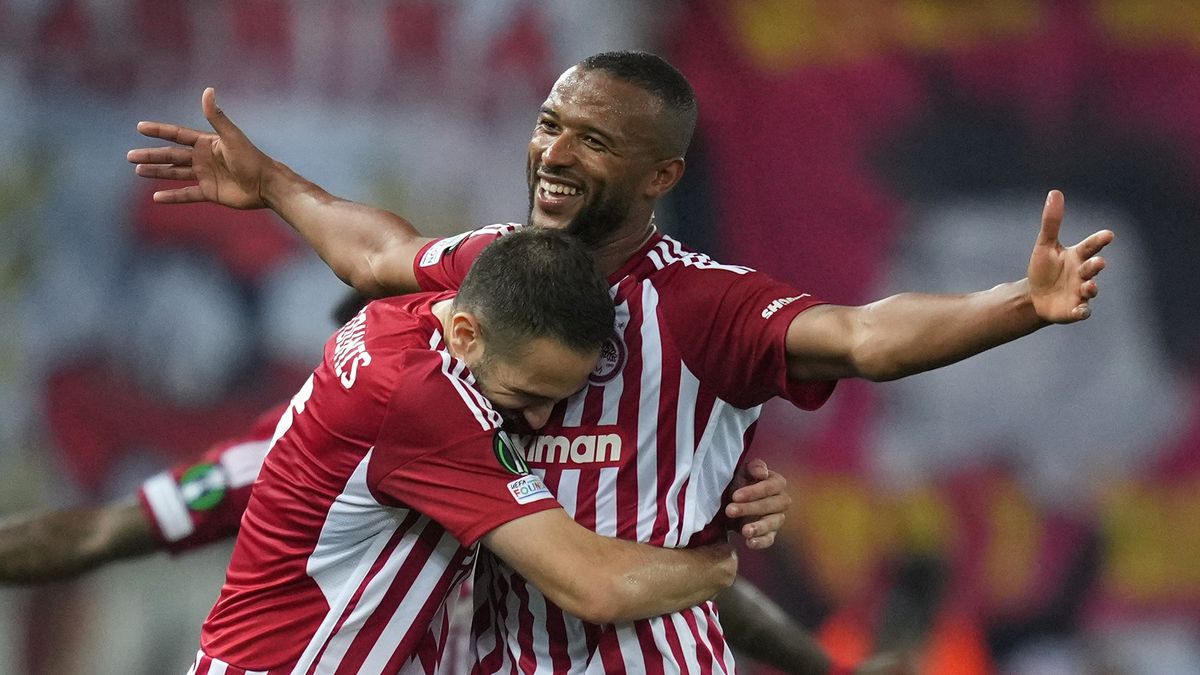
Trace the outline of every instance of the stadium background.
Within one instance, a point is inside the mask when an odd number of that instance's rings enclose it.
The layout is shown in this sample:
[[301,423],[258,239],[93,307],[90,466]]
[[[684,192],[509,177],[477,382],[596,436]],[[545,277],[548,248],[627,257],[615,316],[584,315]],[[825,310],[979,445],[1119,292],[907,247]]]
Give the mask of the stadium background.
[[[685,182],[658,214],[665,230],[729,262],[754,266],[836,302],[859,303],[895,290],[966,291],[1021,276],[1046,188],[1061,187],[1068,197],[1064,241],[1105,226],[1118,231],[1092,321],[1048,331],[943,371],[890,384],[843,383],[823,411],[810,415],[768,405],[754,452],[788,475],[795,503],[780,543],[768,553],[743,556],[743,571],[844,657],[864,652],[873,638],[922,645],[927,672],[1086,673],[1200,673],[1200,421],[1194,253],[1200,243],[1200,5],[1168,0],[938,2],[934,0],[459,1],[373,0],[345,4],[276,0],[0,0],[0,513],[101,501],[132,491],[143,477],[239,429],[264,407],[291,394],[318,357],[342,286],[270,213],[154,205],[123,154],[143,144],[133,125],[145,118],[201,125],[199,91],[214,84],[221,104],[262,148],[339,195],[389,207],[436,235],[525,216],[522,158],[534,112],[557,73],[588,53],[638,47],[663,53],[693,81],[701,101],[701,122]],[[6,672],[182,673],[222,576],[226,547],[173,559],[164,556],[96,573],[77,583],[0,592],[0,660]]]

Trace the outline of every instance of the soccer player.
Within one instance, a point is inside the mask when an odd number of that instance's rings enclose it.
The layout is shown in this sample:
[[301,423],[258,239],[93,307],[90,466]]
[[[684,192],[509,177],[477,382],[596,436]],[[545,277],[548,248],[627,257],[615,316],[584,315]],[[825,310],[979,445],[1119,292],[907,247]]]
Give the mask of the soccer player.
[[322,361],[282,415],[245,512],[223,588],[204,625],[194,673],[294,672],[433,673],[441,660],[447,595],[470,570],[478,541],[572,614],[600,623],[632,620],[688,607],[713,596],[734,581],[736,558],[727,544],[672,550],[598,536],[570,519],[539,478],[531,474],[502,427],[506,421],[539,430],[557,402],[583,387],[611,330],[613,311],[608,292],[581,243],[565,233],[531,229],[496,241],[483,252],[457,292],[428,293],[371,303],[329,339]]
[[[521,441],[523,454],[576,520],[600,533],[669,547],[711,541],[719,535],[720,499],[748,445],[763,402],[778,395],[805,409],[822,405],[840,377],[888,380],[946,365],[1050,325],[1087,319],[1104,261],[1098,254],[1114,237],[1105,229],[1068,248],[1057,240],[1064,209],[1061,192],[1049,193],[1025,278],[971,294],[943,295],[904,293],[862,306],[836,306],[745,267],[720,264],[657,231],[652,216],[656,201],[679,182],[698,110],[691,86],[677,70],[651,53],[619,52],[594,55],[563,72],[538,112],[526,162],[530,202],[529,227],[564,229],[583,238],[608,281],[617,312],[614,333],[587,388],[557,406],[540,432]],[[134,149],[127,156],[141,176],[197,182],[154,194],[164,204],[210,200],[236,208],[272,208],[304,236],[339,277],[371,296],[456,287],[484,244],[520,228],[496,225],[442,240],[427,240],[406,220],[388,212],[338,199],[258,150],[216,105],[211,88],[202,96],[202,108],[216,134],[168,124],[139,122],[142,134],[178,143],[175,147]],[[732,672],[734,667],[712,604],[614,627],[594,626],[570,616],[505,563],[483,555],[477,568],[477,673],[546,669],[559,672]],[[742,516],[733,504],[727,515]]]

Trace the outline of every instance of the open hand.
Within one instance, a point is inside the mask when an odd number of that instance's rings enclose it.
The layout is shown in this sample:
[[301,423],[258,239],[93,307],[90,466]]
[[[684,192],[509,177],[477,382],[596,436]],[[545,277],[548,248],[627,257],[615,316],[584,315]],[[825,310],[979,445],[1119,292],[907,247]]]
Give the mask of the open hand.
[[1029,262],[1028,275],[1031,295],[1035,311],[1040,319],[1049,323],[1070,323],[1088,318],[1092,312],[1088,302],[1098,294],[1096,277],[1105,266],[1105,260],[1097,254],[1114,239],[1114,233],[1109,230],[1099,230],[1072,247],[1063,247],[1058,238],[1064,212],[1064,197],[1059,190],[1051,190],[1047,198],[1042,215],[1041,228]]
[[137,175],[149,178],[182,181],[196,181],[196,185],[154,192],[153,199],[161,203],[187,203],[208,201],[239,209],[261,208],[267,205],[262,196],[262,184],[275,163],[271,158],[259,150],[216,105],[214,88],[208,87],[202,93],[202,111],[216,133],[208,133],[172,124],[144,121],[138,123],[137,130],[145,136],[173,142],[175,146],[134,149],[127,154],[127,160],[134,164]]

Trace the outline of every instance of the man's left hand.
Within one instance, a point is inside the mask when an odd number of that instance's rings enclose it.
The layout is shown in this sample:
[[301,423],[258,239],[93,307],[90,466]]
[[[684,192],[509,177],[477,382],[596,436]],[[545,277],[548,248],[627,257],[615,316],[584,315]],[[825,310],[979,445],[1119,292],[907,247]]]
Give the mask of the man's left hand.
[[726,505],[725,512],[728,517],[741,520],[740,531],[750,549],[762,550],[772,546],[785,518],[785,513],[792,500],[786,492],[786,479],[778,473],[770,470],[762,459],[754,459],[742,465],[734,479],[733,485],[736,489],[732,493],[730,503]]

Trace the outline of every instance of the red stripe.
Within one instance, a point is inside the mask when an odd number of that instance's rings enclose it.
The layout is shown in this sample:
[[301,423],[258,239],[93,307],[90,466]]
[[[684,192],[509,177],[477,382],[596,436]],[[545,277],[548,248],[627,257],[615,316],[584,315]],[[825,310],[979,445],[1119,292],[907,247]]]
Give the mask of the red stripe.
[[[552,671],[556,673],[569,672],[572,665],[567,648],[568,644],[567,633],[565,623],[567,619],[562,610],[546,599],[546,619],[545,626],[551,658]],[[575,620],[572,616],[570,620]]]
[[194,675],[208,675],[210,667],[212,663],[212,659],[206,655],[201,655],[197,663],[197,667]]
[[706,602],[699,606],[707,619],[708,626],[707,631],[708,643],[717,662],[721,664],[722,672],[728,672],[725,668],[726,650],[725,639],[719,621],[719,615],[714,603]]
[[662,619],[650,619],[639,621],[635,624],[635,628],[639,643],[641,647],[643,660],[645,664],[647,675],[657,675],[665,673],[664,659],[655,641],[651,628],[651,623],[655,621],[662,621]]
[[612,673],[625,672],[625,666],[617,631],[610,626],[605,629],[600,635],[597,647],[603,664],[605,673]]

